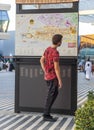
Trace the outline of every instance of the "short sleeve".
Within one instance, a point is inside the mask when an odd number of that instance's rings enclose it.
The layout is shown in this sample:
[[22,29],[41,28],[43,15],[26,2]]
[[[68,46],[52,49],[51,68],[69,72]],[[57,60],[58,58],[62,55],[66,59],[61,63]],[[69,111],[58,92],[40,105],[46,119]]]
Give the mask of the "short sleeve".
[[59,60],[59,52],[57,50],[54,54],[53,59],[54,62],[58,62]]
[[47,56],[49,52],[48,48],[44,51],[43,56],[47,57],[45,56]]

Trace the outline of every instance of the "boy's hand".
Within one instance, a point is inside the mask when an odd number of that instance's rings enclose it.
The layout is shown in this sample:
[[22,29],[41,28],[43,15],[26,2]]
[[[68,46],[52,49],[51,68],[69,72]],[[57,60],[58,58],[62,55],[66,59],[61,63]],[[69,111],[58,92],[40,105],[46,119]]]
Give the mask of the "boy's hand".
[[59,89],[61,89],[63,85],[62,81],[59,81]]

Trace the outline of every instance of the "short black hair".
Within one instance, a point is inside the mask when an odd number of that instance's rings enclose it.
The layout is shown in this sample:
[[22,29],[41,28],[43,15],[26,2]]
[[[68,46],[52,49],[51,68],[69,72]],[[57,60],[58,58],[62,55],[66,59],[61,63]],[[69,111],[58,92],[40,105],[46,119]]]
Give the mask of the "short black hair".
[[88,57],[87,61],[90,61],[90,57]]
[[61,42],[61,41],[63,37],[61,34],[55,34],[55,36],[54,34],[52,38],[52,42],[55,46],[56,45],[60,42]]

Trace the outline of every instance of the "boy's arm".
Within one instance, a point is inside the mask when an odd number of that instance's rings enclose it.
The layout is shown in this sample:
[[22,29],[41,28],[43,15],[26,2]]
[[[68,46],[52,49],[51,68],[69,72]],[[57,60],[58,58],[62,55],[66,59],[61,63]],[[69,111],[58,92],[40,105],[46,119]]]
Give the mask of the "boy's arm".
[[40,63],[43,70],[45,73],[45,66],[44,68],[45,61],[45,57],[43,55],[40,59]]
[[62,88],[62,84],[63,86],[62,81],[60,71],[60,69],[59,62],[54,61],[54,66],[55,70],[58,80],[59,84],[59,88]]

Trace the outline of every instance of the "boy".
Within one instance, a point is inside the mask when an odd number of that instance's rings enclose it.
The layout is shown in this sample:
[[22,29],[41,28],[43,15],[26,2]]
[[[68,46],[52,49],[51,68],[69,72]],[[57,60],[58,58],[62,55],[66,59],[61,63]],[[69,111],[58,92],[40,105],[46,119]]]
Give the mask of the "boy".
[[46,121],[55,121],[55,120],[50,114],[51,108],[58,94],[58,88],[61,88],[62,86],[62,81],[60,73],[59,58],[59,52],[57,51],[57,47],[58,47],[62,44],[62,40],[63,36],[60,34],[55,34],[52,38],[52,46],[48,47],[45,51],[43,55],[40,60],[40,63],[42,68],[44,72],[44,79],[46,80],[48,89],[48,93],[47,95],[45,107],[43,116],[43,120]]

